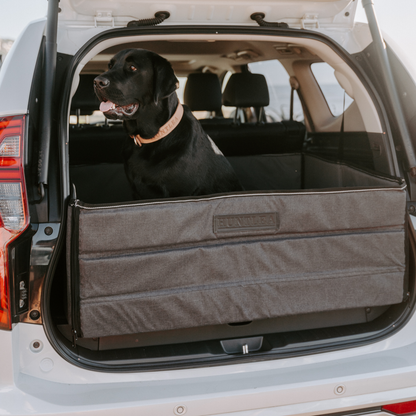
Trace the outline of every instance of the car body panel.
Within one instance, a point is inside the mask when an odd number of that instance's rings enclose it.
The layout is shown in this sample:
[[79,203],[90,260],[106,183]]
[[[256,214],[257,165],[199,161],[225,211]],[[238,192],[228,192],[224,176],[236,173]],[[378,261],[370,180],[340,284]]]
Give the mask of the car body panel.
[[[198,416],[215,414],[256,415],[305,415],[344,412],[380,406],[386,403],[414,400],[416,396],[416,343],[411,341],[416,328],[414,320],[402,330],[387,340],[362,347],[327,353],[294,358],[206,368],[137,373],[104,373],[77,368],[65,361],[50,345],[41,326],[20,323],[12,332],[0,332],[0,341],[22,352],[20,362],[14,362],[15,384],[10,385],[3,375],[0,390],[1,409],[11,414],[83,414],[88,409],[89,414],[107,414],[130,415],[134,412],[149,415],[174,414],[176,406],[186,406],[187,415]],[[40,351],[33,351],[32,344],[36,341],[41,343]],[[11,368],[1,359],[2,368]],[[336,392],[340,385],[342,394]]]
[[10,115],[23,114],[27,113],[29,97],[30,93],[33,75],[46,22],[46,19],[41,19],[35,22],[32,22],[16,41],[7,56],[2,67],[0,74],[0,97],[8,97],[7,100],[0,100],[0,117]]
[[133,20],[153,17],[157,11],[166,11],[170,12],[169,24],[209,24],[213,22],[225,24],[255,24],[250,18],[251,14],[257,12],[264,13],[268,21],[282,21],[288,23],[290,27],[316,28],[320,26],[352,28],[356,9],[358,1],[352,0],[262,0],[254,3],[248,0],[240,1],[231,0],[223,1],[205,1],[181,0],[157,2],[146,0],[125,0],[116,2],[109,0],[62,0],[60,4],[61,10],[60,21],[70,25],[91,23],[97,26],[106,23],[116,25]]
[[194,2],[190,0],[170,1],[159,4],[148,1],[135,1],[125,0],[121,2],[105,1],[64,0],[60,2],[61,11],[58,24],[58,52],[73,54],[85,43],[94,36],[112,28],[124,28],[131,20],[152,18],[156,12],[163,10],[169,11],[170,17],[160,25],[217,25],[221,26],[240,25],[259,26],[249,16],[255,12],[261,12],[265,14],[265,20],[273,22],[277,21],[288,23],[291,28],[307,29],[320,33],[333,39],[351,54],[362,51],[371,41],[371,36],[366,24],[354,24],[354,17],[358,1],[346,0],[332,0],[318,1],[304,0],[300,1],[282,0],[267,0],[253,4],[247,1],[242,3],[231,0],[224,2]]

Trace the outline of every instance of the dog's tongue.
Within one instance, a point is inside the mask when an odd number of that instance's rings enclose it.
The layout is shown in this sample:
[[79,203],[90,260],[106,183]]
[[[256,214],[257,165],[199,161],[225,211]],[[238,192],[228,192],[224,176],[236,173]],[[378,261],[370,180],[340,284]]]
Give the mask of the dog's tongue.
[[102,101],[100,105],[100,108],[99,108],[101,112],[106,112],[110,110],[113,106],[113,103],[110,101],[105,101],[107,102]]

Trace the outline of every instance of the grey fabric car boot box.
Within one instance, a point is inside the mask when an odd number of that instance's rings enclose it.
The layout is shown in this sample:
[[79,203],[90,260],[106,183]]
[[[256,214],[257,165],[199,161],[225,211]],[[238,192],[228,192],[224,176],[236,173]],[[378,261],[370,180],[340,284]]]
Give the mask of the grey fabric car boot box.
[[[311,190],[256,192],[108,205],[90,205],[77,201],[71,208],[71,240],[68,244],[71,267],[69,271],[73,325],[83,337],[97,337],[239,322],[306,313],[395,304],[403,300],[405,265],[404,231],[406,194],[404,186],[397,180],[376,176],[348,166],[305,155],[304,166],[305,183]],[[333,189],[316,189],[329,186]]]

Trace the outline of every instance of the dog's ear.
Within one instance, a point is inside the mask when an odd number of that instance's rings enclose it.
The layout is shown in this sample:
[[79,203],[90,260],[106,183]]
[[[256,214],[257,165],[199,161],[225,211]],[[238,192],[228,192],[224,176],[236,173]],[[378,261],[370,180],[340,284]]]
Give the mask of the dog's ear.
[[167,60],[160,56],[156,55],[153,60],[154,77],[153,81],[154,89],[154,102],[156,103],[160,100],[166,98],[174,92],[179,87],[179,83],[170,64]]

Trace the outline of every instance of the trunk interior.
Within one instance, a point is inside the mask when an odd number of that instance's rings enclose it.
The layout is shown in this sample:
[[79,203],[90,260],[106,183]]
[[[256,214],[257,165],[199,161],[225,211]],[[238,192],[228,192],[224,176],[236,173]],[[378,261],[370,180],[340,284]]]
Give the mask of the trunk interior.
[[[329,55],[319,42],[305,44],[301,39],[249,40],[243,36],[241,40],[205,41],[167,41],[153,40],[124,43],[102,48],[81,70],[78,89],[72,99],[71,113],[75,119],[69,126],[69,172],[74,191],[68,211],[66,248],[59,261],[52,288],[51,312],[62,343],[87,360],[110,365],[139,364],[143,367],[208,360],[214,363],[237,357],[262,357],[330,346],[350,345],[383,333],[403,315],[413,283],[408,278],[414,256],[405,245],[406,184],[399,176],[376,111],[369,94],[363,98],[366,89],[346,63],[340,80],[352,101],[337,116],[333,114],[311,69],[312,64],[324,62],[334,68],[335,52]],[[92,91],[92,79],[105,70],[109,58],[118,51],[130,47],[138,47],[155,51],[170,60],[178,77],[191,79],[190,74],[215,73],[225,85],[228,73],[254,70],[252,64],[278,61],[287,73],[287,86],[299,84],[294,90],[299,99],[298,115],[281,113],[281,117],[272,116],[273,109],[235,108],[229,117],[215,113],[201,121],[202,126],[230,162],[244,188],[244,192],[146,201],[132,201],[130,188],[125,175],[121,151],[125,135],[121,122],[94,121],[93,111],[100,106]],[[192,108],[193,104],[185,89],[185,103]],[[271,79],[266,76],[271,91]]]

